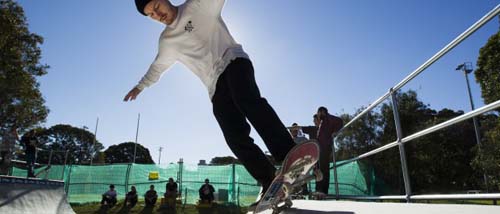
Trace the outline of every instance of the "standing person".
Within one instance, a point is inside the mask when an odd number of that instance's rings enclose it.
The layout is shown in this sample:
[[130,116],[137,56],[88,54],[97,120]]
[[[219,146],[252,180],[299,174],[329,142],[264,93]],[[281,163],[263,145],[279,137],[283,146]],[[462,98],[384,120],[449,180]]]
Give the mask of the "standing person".
[[9,173],[9,169],[11,165],[12,154],[15,146],[15,144],[19,137],[18,138],[17,127],[13,126],[6,130],[2,137],[2,142],[0,146],[0,153],[1,157],[0,168],[0,175],[8,175]]
[[27,168],[28,168],[27,173],[27,177],[36,177],[34,173],[34,168],[36,159],[36,155],[37,145],[39,144],[38,140],[36,136],[36,130],[32,130],[22,136],[21,141],[21,143],[24,145],[25,149],[25,153]]
[[211,203],[214,199],[214,194],[215,190],[213,186],[210,183],[209,185],[209,180],[207,177],[205,180],[205,184],[204,184],[200,187],[199,192],[200,199],[203,203],[203,201],[208,201],[206,202]]
[[101,205],[105,205],[114,206],[117,202],[117,192],[115,191],[115,187],[112,183],[109,187],[109,190],[102,195]]
[[292,137],[292,138],[296,144],[299,144],[307,141],[308,139],[303,135],[301,131],[301,127],[296,123],[293,123],[291,127],[290,128],[290,133]]
[[313,139],[317,140],[317,134],[320,122],[320,120],[317,114],[314,114],[313,116],[313,120],[314,126],[302,126],[301,128],[302,132],[308,134],[310,140],[314,140]]
[[318,135],[318,139],[320,148],[320,153],[319,166],[321,171],[323,175],[323,180],[316,182],[316,192],[318,199],[324,198],[328,193],[330,177],[330,172],[329,168],[330,158],[332,152],[333,134],[339,131],[343,126],[343,122],[341,118],[334,116],[329,114],[327,108],[323,107],[319,107],[317,113],[318,117],[320,120]]
[[146,191],[145,196],[144,195],[146,207],[154,207],[154,206],[156,202],[158,197],[157,193],[154,188],[155,188],[154,185],[150,185],[150,190]]
[[125,96],[124,101],[134,100],[143,90],[159,80],[162,73],[177,61],[182,63],[201,79],[206,87],[213,106],[213,112],[229,147],[251,175],[262,185],[261,193],[265,192],[273,180],[276,169],[249,135],[251,128],[247,121],[251,123],[262,138],[268,149],[278,162],[283,161],[287,154],[295,145],[287,130],[273,109],[261,95],[254,76],[254,71],[251,60],[240,44],[236,42],[229,32],[222,18],[221,13],[225,0],[186,0],[182,5],[174,6],[167,0],[135,0],[138,11],[142,14],[167,25],[160,37],[158,54],[147,72],[135,87]]
[[125,198],[124,205],[125,206],[129,208],[131,208],[135,206],[138,200],[138,196],[137,194],[136,187],[134,186],[132,186],[130,191],[127,193]]

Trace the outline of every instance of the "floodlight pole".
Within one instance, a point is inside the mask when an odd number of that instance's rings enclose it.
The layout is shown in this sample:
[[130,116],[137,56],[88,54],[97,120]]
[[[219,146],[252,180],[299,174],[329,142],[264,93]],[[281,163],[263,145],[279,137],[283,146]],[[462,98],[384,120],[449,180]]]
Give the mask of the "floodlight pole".
[[[471,92],[469,79],[467,75],[473,71],[471,62],[463,62],[465,63],[458,65],[459,66],[455,69],[463,71],[466,81],[467,89],[470,103],[471,107],[471,110],[475,110],[475,108]],[[481,152],[481,137],[480,133],[479,124],[476,117],[473,117],[473,123],[475,132],[476,142],[478,144],[479,148],[479,152]],[[486,174],[483,174],[483,177],[485,184],[487,192],[489,192],[488,183],[487,177]]]
[[137,126],[136,133],[135,144],[134,148],[133,163],[135,163],[136,157],[137,148],[138,138],[139,127],[140,119],[140,112],[138,115]]

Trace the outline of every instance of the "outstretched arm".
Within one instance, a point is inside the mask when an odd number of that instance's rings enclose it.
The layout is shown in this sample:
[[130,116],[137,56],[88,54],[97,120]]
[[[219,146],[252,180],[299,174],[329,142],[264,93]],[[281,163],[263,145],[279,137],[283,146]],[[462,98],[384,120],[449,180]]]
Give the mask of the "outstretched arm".
[[158,53],[155,59],[147,72],[142,78],[136,86],[129,91],[123,100],[126,102],[135,100],[139,94],[143,91],[143,89],[152,85],[158,81],[165,70],[167,70],[170,66],[174,64],[176,60],[175,55],[171,50],[168,45],[164,40],[160,40]]

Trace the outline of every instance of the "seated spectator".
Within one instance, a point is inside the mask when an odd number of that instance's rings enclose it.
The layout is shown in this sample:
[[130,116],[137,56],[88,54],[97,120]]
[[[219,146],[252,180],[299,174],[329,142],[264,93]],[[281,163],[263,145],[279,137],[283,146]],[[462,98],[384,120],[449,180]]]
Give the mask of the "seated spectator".
[[202,202],[206,202],[211,203],[214,199],[214,194],[215,190],[213,186],[209,184],[209,178],[205,179],[205,184],[204,184],[200,187],[199,192],[200,199]]
[[132,186],[131,189],[132,190],[128,192],[125,198],[124,206],[131,208],[135,206],[138,200],[138,197],[137,192],[135,186]]
[[147,207],[154,206],[156,202],[158,197],[157,193],[154,189],[154,185],[151,185],[150,188],[150,190],[146,192],[144,198],[145,196],[145,203]]
[[164,195],[165,198],[177,198],[178,190],[178,186],[176,182],[174,182],[173,178],[169,178],[168,183],[166,185],[166,191]]
[[117,202],[117,194],[114,188],[116,187],[112,184],[109,187],[110,189],[102,195],[101,205],[107,205],[114,206]]

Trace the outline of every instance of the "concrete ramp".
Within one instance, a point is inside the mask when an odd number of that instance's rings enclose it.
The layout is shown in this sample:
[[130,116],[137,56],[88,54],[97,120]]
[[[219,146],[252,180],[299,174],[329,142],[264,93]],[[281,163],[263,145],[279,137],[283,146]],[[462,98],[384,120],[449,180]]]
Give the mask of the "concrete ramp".
[[[346,201],[325,201],[303,200],[293,200],[293,207],[281,213],[286,214],[500,214],[500,206],[480,205],[467,205],[445,204],[397,203],[358,202]],[[263,212],[264,213],[269,214],[273,211]]]
[[75,213],[72,209],[67,200],[64,190],[64,182],[60,181],[50,180],[31,179],[25,178],[6,176],[0,176],[0,213],[11,214],[22,214],[26,213],[45,214],[60,214]]

